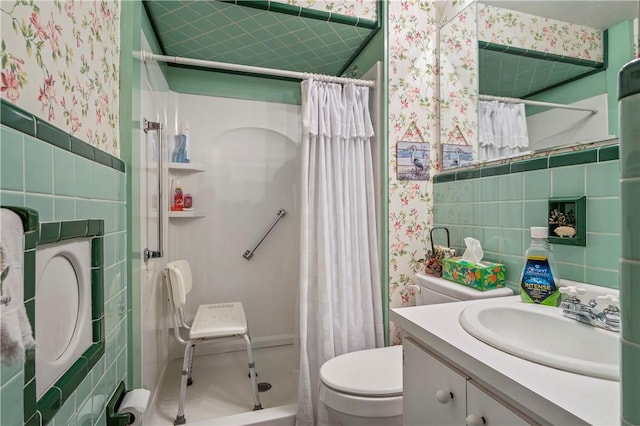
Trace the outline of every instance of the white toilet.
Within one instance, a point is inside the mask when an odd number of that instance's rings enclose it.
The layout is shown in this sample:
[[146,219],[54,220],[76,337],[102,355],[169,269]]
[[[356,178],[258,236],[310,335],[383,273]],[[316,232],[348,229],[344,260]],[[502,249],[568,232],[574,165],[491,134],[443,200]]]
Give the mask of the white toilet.
[[[358,425],[402,425],[402,346],[392,346],[347,353],[327,361],[320,369],[320,400],[328,411],[331,425],[353,426]],[[510,296],[514,294],[510,288],[502,288],[483,292],[438,278],[418,273],[415,278],[419,285],[413,288],[417,305],[435,304],[497,297]]]

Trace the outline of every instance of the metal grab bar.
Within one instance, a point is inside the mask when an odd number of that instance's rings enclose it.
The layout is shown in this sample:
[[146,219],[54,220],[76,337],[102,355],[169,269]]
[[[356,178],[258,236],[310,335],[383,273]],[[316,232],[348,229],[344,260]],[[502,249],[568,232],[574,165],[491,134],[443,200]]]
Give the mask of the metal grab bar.
[[281,218],[285,216],[287,212],[282,207],[277,213],[276,218],[259,240],[254,244],[253,248],[245,251],[242,256],[248,261],[253,257],[254,253],[259,246],[275,226]]
[[157,147],[158,165],[158,246],[158,250],[150,250],[149,248],[145,248],[143,252],[143,258],[145,263],[152,258],[159,258],[163,256],[163,232],[164,210],[163,187],[163,157],[164,153],[163,134],[163,125],[159,122],[152,122],[144,118],[143,123],[144,125],[143,130],[146,135],[150,131],[157,131],[158,143]]

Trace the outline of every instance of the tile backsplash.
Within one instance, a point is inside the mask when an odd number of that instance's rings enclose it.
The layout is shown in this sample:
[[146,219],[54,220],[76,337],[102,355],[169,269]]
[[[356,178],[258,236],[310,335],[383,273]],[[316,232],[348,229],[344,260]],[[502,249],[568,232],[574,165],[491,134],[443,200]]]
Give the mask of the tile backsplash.
[[[574,153],[559,161],[555,161],[559,156],[545,158],[542,166],[536,164],[540,159],[511,164],[511,173],[488,176],[489,167],[479,173],[458,171],[458,179],[451,179],[451,173],[434,183],[434,226],[446,226],[451,231],[451,243],[459,255],[464,251],[464,237],[471,237],[481,240],[486,260],[503,263],[506,267],[506,281],[511,286],[517,286],[524,261],[524,253],[530,242],[530,226],[547,226],[549,197],[587,196],[587,246],[552,245],[558,268],[557,274],[562,278],[618,289],[618,260],[621,248],[620,230],[619,161],[616,155],[609,155],[613,149],[609,148],[594,159],[599,160],[580,164],[567,160],[577,156],[588,157],[587,152]],[[475,177],[469,179],[469,173]]]
[[[126,249],[126,230],[125,173],[117,168],[107,166],[58,146],[52,141],[45,141],[3,125],[1,129],[0,160],[0,204],[38,209],[41,223],[83,219],[104,219],[104,283],[105,353],[59,410],[49,425],[106,425],[104,408],[109,397],[119,382],[127,378]],[[21,366],[9,366],[1,365],[0,405],[0,425],[40,425],[41,420],[39,412],[29,418],[23,418],[24,414],[35,412],[34,402],[25,400],[23,390],[34,383],[24,381],[33,375]]]

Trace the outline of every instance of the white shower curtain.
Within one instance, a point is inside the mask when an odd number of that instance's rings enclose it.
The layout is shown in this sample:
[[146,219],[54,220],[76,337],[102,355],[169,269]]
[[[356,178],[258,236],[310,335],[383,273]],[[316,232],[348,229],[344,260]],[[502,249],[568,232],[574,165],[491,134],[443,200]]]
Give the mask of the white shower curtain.
[[322,364],[333,357],[353,351],[383,346],[380,276],[376,230],[373,171],[370,140],[374,134],[368,107],[369,88],[349,84],[345,85],[307,80],[302,83],[303,142],[302,169],[300,316],[300,373],[299,377],[297,425],[326,424],[326,414],[318,402],[319,370]]
[[527,151],[529,144],[525,109],[525,105],[521,103],[515,104],[496,101],[478,101],[479,123],[479,143],[478,158],[482,161],[513,156]]

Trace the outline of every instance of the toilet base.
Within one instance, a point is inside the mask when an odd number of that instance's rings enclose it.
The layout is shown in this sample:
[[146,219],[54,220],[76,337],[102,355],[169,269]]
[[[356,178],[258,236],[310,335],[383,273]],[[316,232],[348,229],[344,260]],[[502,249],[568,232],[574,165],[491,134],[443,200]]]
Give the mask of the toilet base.
[[336,411],[324,404],[324,407],[328,413],[330,424],[333,426],[402,426],[402,415],[387,417],[365,417],[347,414]]

